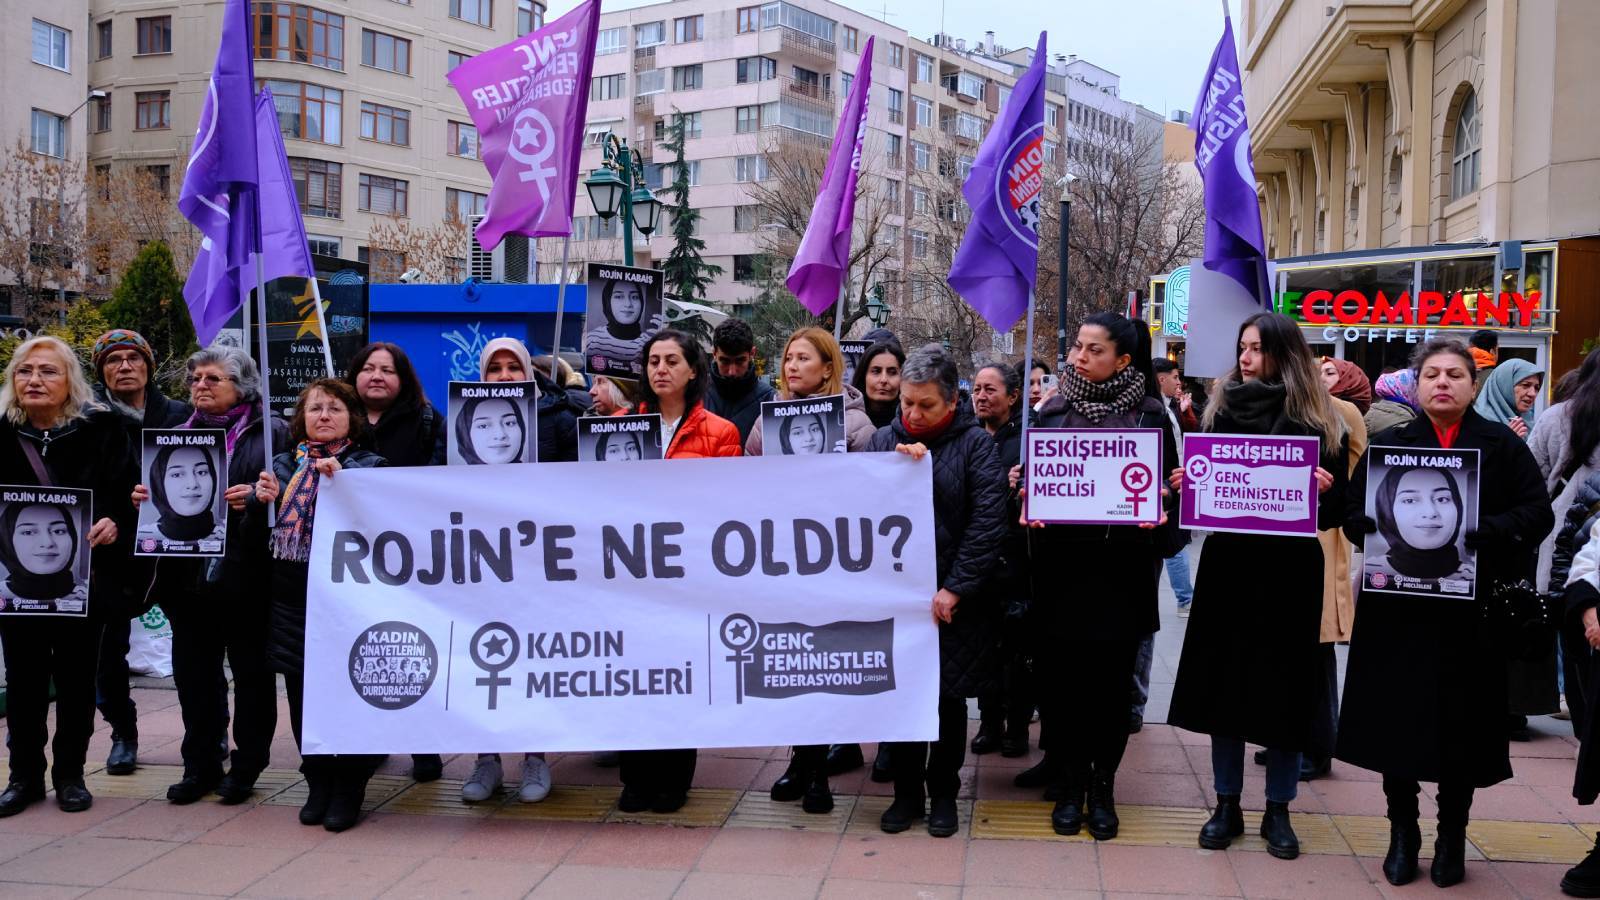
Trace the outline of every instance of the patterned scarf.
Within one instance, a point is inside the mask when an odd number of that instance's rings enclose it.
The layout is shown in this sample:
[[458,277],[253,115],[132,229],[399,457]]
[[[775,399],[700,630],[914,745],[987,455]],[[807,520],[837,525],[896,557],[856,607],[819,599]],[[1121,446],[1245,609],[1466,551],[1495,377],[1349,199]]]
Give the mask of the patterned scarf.
[[1109,416],[1125,414],[1137,408],[1145,396],[1145,379],[1143,373],[1129,365],[1102,383],[1090,382],[1073,367],[1068,367],[1061,383],[1060,392],[1079,414],[1090,421],[1097,424]]
[[207,414],[197,409],[181,427],[193,429],[225,429],[225,445],[228,456],[231,460],[237,442],[250,425],[250,414],[253,408],[250,403],[241,403],[218,415]]
[[313,464],[318,460],[335,457],[350,447],[352,441],[346,439],[332,442],[301,442],[295,449],[296,468],[281,496],[277,521],[272,534],[272,551],[275,559],[308,562],[311,547],[316,495],[320,480],[320,474]]

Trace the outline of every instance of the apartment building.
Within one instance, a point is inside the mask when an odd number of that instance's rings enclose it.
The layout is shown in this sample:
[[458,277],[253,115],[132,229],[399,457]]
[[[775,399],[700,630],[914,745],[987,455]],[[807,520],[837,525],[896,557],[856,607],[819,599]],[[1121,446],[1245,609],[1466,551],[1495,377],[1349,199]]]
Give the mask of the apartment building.
[[[545,0],[254,0],[255,77],[271,89],[313,252],[367,260],[369,230],[386,216],[402,217],[427,228],[454,214],[483,213],[490,181],[479,157],[478,135],[445,74],[463,61],[544,24]],[[87,85],[107,95],[89,105],[88,163],[95,171],[115,166],[142,166],[176,195],[216,52],[225,0],[91,0],[77,23],[87,32],[79,43],[88,58]],[[373,260],[394,269],[402,260]]]

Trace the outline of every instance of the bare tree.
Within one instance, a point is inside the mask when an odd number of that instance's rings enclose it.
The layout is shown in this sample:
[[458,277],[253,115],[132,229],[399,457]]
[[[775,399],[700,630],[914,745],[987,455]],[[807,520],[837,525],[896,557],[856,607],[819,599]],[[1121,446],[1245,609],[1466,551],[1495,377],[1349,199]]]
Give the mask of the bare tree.
[[465,278],[467,261],[465,257],[468,231],[466,223],[452,211],[443,221],[433,225],[420,225],[405,217],[391,215],[376,219],[369,229],[369,281],[376,283],[394,282],[410,268],[417,268],[422,274],[421,281],[427,283],[455,283]]
[[90,174],[85,241],[90,276],[86,281],[85,292],[96,297],[109,296],[134,258],[143,247],[154,241],[164,241],[172,252],[174,265],[180,274],[188,271],[199,246],[200,234],[177,212],[169,168],[164,172],[144,166],[123,165],[119,166],[103,165]]
[[58,321],[65,311],[67,294],[81,291],[84,280],[84,183],[82,159],[59,158],[33,152],[21,139],[11,148],[0,152],[0,280],[12,283],[13,309],[31,328]]

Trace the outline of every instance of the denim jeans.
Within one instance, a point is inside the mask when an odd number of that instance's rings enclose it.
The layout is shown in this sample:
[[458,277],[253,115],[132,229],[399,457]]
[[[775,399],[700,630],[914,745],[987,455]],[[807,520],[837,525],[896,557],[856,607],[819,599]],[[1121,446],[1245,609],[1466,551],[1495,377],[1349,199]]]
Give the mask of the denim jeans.
[[[1215,791],[1220,795],[1240,795],[1243,789],[1246,746],[1242,739],[1214,735],[1211,739]],[[1266,800],[1273,802],[1289,803],[1297,796],[1301,753],[1267,748],[1266,781]]]
[[1135,654],[1132,691],[1132,715],[1142,718],[1149,698],[1149,688],[1153,657],[1154,633],[1144,636]]
[[1166,559],[1165,564],[1168,579],[1171,585],[1179,607],[1187,607],[1193,599],[1193,589],[1186,550],[1181,549],[1174,555]]

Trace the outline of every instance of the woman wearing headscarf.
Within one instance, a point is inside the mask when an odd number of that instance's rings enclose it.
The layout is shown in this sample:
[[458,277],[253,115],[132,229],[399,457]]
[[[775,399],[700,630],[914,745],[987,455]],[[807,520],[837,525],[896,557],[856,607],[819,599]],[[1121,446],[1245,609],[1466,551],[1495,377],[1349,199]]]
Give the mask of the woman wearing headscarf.
[[[21,599],[72,615],[29,616],[0,610],[0,638],[6,663],[9,782],[0,796],[0,817],[15,815],[45,796],[47,730],[52,684],[56,707],[52,778],[59,809],[76,813],[90,808],[93,799],[84,782],[84,763],[94,725],[96,661],[105,622],[130,615],[116,589],[131,551],[134,517],[129,495],[137,476],[137,457],[121,417],[92,400],[91,388],[72,349],[55,337],[36,337],[21,343],[10,358],[0,390],[0,484],[92,490],[93,523],[72,523],[52,507],[14,503],[0,532],[4,534],[7,606]],[[77,602],[83,560],[77,556],[79,542],[85,538],[89,553],[87,572],[90,585],[87,609]],[[25,516],[37,534],[17,536]],[[71,563],[64,566],[68,539],[73,546]]]
[[[222,429],[227,466],[221,489],[229,507],[224,558],[164,558],[158,561],[153,592],[160,596],[173,630],[173,673],[184,725],[182,778],[167,789],[167,800],[178,805],[193,803],[215,790],[225,804],[241,804],[250,798],[259,775],[267,767],[278,714],[276,680],[268,663],[269,582],[254,575],[268,566],[265,520],[247,518],[243,510],[265,461],[265,428],[272,427],[272,447],[284,447],[289,431],[280,420],[264,418],[261,377],[250,355],[239,348],[215,346],[195,352],[186,363],[194,413],[178,428]],[[229,772],[225,775],[217,750],[228,741],[228,669],[233,673],[234,712],[231,718],[234,744]],[[163,488],[154,479],[133,489],[135,505],[154,499]]]
[[[1421,844],[1418,801],[1419,781],[1437,782],[1438,830],[1430,878],[1442,888],[1465,878],[1465,835],[1473,792],[1511,777],[1505,721],[1507,681],[1505,653],[1485,627],[1479,604],[1458,598],[1370,594],[1361,589],[1348,657],[1336,755],[1341,761],[1382,774],[1391,831],[1383,872],[1393,885],[1414,879]],[[1477,528],[1463,533],[1466,546],[1477,551],[1475,574],[1479,592],[1534,575],[1537,537],[1548,533],[1554,521],[1538,467],[1523,441],[1502,423],[1486,419],[1472,409],[1474,364],[1464,345],[1452,340],[1433,340],[1418,348],[1413,364],[1423,416],[1380,437],[1383,447],[1476,449],[1480,456]],[[1447,484],[1418,485],[1431,493],[1438,520],[1430,526],[1435,537],[1405,539],[1407,526],[1377,522],[1364,510],[1368,465],[1358,464],[1351,485],[1346,535],[1358,546],[1379,529],[1408,545],[1406,567],[1446,574],[1457,551],[1436,535],[1462,528],[1457,493]]]
[[1474,406],[1475,411],[1488,420],[1505,424],[1520,437],[1526,439],[1535,423],[1534,408],[1545,372],[1533,363],[1519,358],[1509,358],[1498,364],[1488,376]]
[[[1245,830],[1241,809],[1245,741],[1267,747],[1266,803],[1260,831],[1274,857],[1293,860],[1300,852],[1287,807],[1297,794],[1301,753],[1312,746],[1313,698],[1321,683],[1320,628],[1323,594],[1323,558],[1320,543],[1301,537],[1216,532],[1205,541],[1169,717],[1171,725],[1210,735],[1217,806],[1198,836],[1201,848],[1224,849]],[[1320,380],[1316,363],[1296,323],[1279,313],[1259,313],[1248,318],[1239,329],[1235,369],[1215,381],[1202,423],[1207,433],[1317,437],[1320,452],[1315,474],[1318,491],[1318,526],[1326,529],[1342,522],[1348,466],[1345,427]],[[1181,486],[1183,470],[1174,472],[1173,483]]]
[[468,465],[524,463],[527,424],[522,410],[514,400],[503,398],[474,398],[464,399],[454,427],[457,450]]
[[289,430],[290,448],[274,455],[272,472],[261,471],[245,510],[251,525],[265,529],[269,505],[277,502],[275,523],[270,527],[268,568],[256,571],[256,580],[271,585],[271,612],[266,647],[272,667],[283,675],[294,737],[302,752],[301,770],[309,792],[298,816],[301,824],[338,832],[356,825],[369,778],[384,757],[359,754],[304,754],[302,741],[305,676],[305,644],[309,567],[318,494],[323,479],[335,478],[341,470],[385,466],[384,459],[362,448],[368,421],[355,389],[342,380],[323,378],[314,381],[300,393]]
[[594,376],[593,381],[589,388],[588,393],[592,403],[591,414],[599,416],[624,415],[631,413],[634,403],[620,382],[603,376]]
[[642,366],[638,359],[640,351],[647,338],[665,324],[659,312],[645,322],[646,298],[644,285],[618,279],[608,279],[597,298],[605,321],[603,327],[592,329],[585,337],[584,352],[587,357],[602,359],[603,365],[588,365],[589,371],[608,371],[612,364],[629,367],[618,375],[639,377]]
[[1409,368],[1380,375],[1372,389],[1376,399],[1363,417],[1369,439],[1392,427],[1404,425],[1416,417],[1419,410],[1416,399],[1416,389],[1415,376]]
[[214,507],[219,497],[218,473],[224,468],[217,463],[212,449],[196,446],[186,447],[168,445],[157,451],[147,475],[150,488],[149,500],[157,508],[157,519],[139,528],[137,538],[193,547],[198,542],[220,542],[225,534],[226,521],[217,517]]
[[880,428],[889,424],[898,415],[900,370],[904,363],[905,355],[898,342],[891,339],[874,343],[868,347],[854,371],[851,384],[863,397],[865,410],[874,427]]

